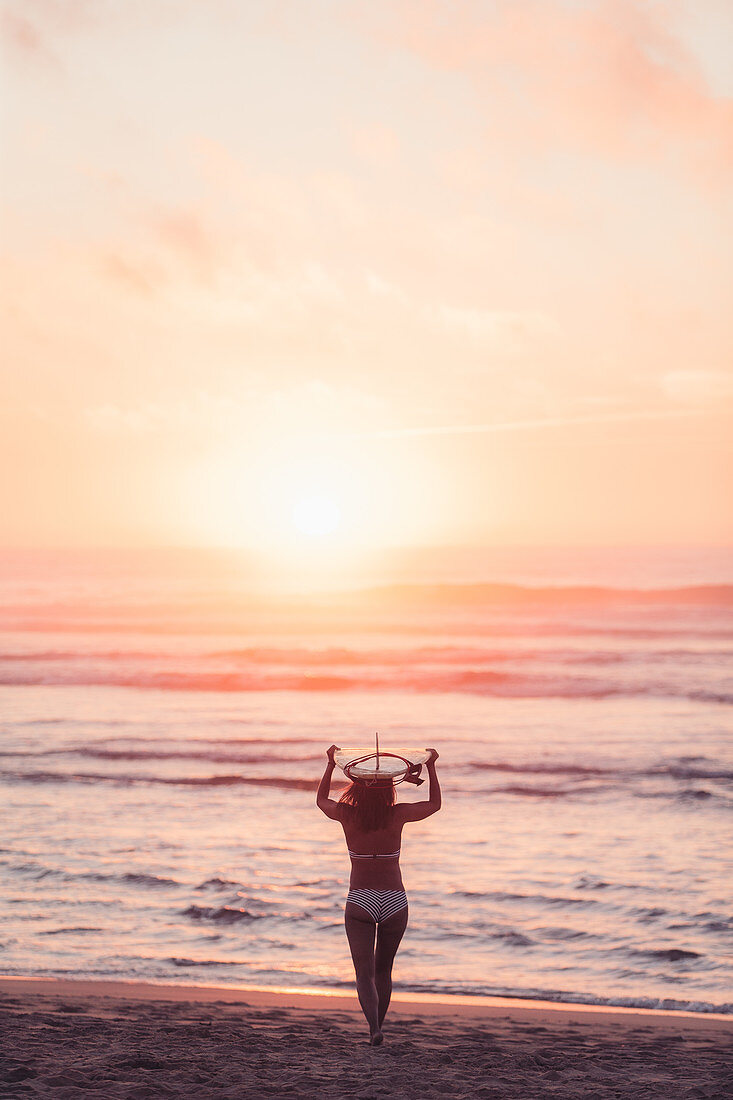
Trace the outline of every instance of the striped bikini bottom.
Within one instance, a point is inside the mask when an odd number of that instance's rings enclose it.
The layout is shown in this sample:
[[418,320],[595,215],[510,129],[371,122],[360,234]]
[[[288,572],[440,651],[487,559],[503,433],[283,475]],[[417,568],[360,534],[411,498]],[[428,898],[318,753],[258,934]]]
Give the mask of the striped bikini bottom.
[[404,889],[399,890],[377,891],[369,889],[350,889],[347,896],[346,902],[355,904],[369,913],[373,920],[378,924],[409,906]]

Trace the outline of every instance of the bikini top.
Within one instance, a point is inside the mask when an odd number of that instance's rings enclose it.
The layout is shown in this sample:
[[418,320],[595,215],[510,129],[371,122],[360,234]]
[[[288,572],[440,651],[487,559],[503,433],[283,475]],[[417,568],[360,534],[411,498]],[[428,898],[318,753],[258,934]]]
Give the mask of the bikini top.
[[352,859],[388,859],[399,858],[401,849],[399,849],[395,852],[391,853],[368,853],[366,854],[356,853],[348,849],[348,853]]

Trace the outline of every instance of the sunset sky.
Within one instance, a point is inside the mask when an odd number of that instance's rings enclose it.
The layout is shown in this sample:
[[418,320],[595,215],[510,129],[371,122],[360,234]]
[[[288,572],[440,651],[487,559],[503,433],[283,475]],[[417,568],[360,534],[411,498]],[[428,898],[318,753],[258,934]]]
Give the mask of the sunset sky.
[[0,411],[0,542],[9,545],[221,545],[261,547],[329,540],[334,544],[720,544],[733,542],[731,496],[732,327],[733,7],[728,0],[468,0],[272,0],[0,0],[3,25],[3,399]]

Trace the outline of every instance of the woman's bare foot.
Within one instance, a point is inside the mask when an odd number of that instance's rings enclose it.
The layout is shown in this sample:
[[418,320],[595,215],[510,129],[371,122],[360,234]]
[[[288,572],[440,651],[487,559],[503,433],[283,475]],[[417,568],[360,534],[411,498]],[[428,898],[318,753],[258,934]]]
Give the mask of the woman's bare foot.
[[370,1035],[370,1045],[374,1046],[378,1046],[382,1044],[384,1038],[383,1034],[381,1030],[378,1030]]

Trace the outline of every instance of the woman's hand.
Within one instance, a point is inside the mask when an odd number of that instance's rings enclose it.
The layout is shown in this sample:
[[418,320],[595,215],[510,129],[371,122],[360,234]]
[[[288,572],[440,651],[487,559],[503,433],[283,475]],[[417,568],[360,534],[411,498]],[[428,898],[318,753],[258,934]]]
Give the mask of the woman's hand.
[[330,763],[335,765],[335,761],[334,756],[339,747],[335,745],[331,745],[327,750],[327,756]]
[[439,754],[435,748],[428,748],[425,750],[431,754],[429,759],[427,762],[428,765],[436,762],[439,758]]

